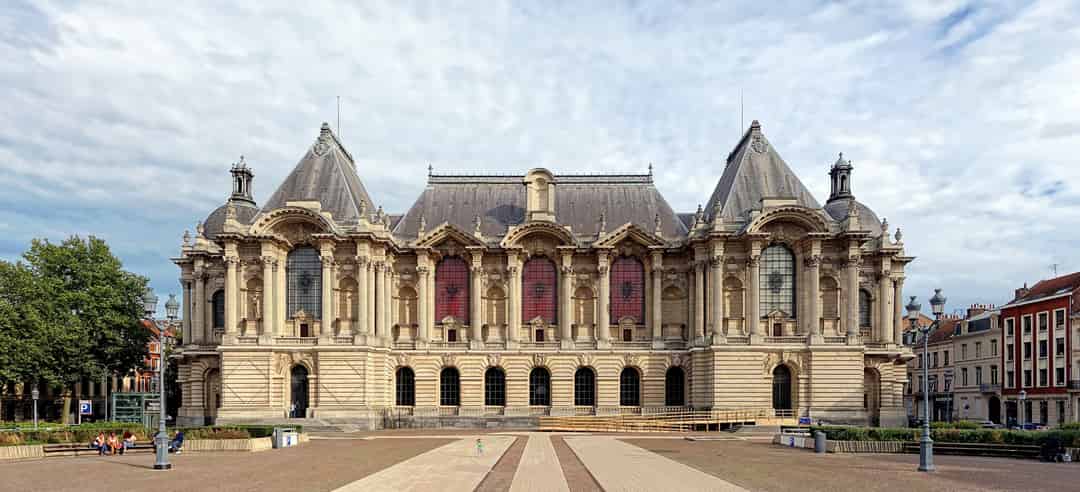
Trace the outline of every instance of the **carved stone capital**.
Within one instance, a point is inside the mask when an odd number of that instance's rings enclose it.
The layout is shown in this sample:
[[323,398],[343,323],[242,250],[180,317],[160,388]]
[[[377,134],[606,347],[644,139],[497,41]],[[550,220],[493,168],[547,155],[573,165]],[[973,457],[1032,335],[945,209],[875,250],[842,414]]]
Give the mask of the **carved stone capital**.
[[812,255],[804,258],[804,265],[809,268],[816,268],[820,266],[821,262],[821,255]]
[[334,258],[329,256],[324,256],[320,258],[321,262],[321,264],[325,267],[330,267],[334,265],[335,263]]
[[569,266],[562,266],[561,269],[562,273],[566,275],[572,274],[574,271],[573,267]]
[[760,261],[760,256],[748,256],[746,260],[746,265],[749,267],[756,267],[759,265]]
[[600,265],[597,270],[600,275],[607,275],[610,268],[606,265]]

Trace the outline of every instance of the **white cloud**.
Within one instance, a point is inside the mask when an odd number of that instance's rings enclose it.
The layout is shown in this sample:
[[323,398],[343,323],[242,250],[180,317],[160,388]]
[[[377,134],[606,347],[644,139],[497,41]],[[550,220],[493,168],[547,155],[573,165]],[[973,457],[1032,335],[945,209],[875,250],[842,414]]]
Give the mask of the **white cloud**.
[[825,172],[840,150],[856,162],[855,194],[904,232],[908,251],[918,257],[905,284],[914,295],[927,296],[935,285],[944,287],[953,305],[1006,300],[1015,285],[1047,276],[1050,262],[1075,270],[1080,191],[1072,155],[1080,139],[1080,94],[1073,88],[1080,70],[1080,11],[1067,1],[1030,4],[904,1],[782,6],[770,12],[759,3],[694,6],[649,2],[601,8],[581,3],[375,3],[304,6],[259,2],[247,7],[151,3],[13,3],[0,7],[0,180],[5,234],[0,255],[14,257],[33,237],[92,232],[109,238],[131,267],[151,274],[156,288],[175,291],[175,269],[166,259],[176,251],[179,235],[226,198],[228,164],[243,154],[256,171],[256,198],[264,200],[313,140],[321,121],[334,121],[335,96],[342,96],[342,134],[373,197],[391,210],[404,211],[420,192],[428,162],[440,170],[518,171],[542,164],[557,171],[642,172],[653,162],[661,190],[676,209],[690,211],[707,198],[739,133],[739,93],[745,94],[746,120],[761,119],[767,136],[822,202],[828,190]]

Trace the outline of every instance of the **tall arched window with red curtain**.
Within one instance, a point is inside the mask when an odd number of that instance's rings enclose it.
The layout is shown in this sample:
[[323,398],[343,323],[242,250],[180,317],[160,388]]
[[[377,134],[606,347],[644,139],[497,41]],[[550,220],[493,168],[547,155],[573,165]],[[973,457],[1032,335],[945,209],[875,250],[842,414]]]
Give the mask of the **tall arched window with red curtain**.
[[527,323],[539,316],[548,323],[553,324],[557,322],[557,277],[554,263],[547,258],[537,257],[527,261],[523,267],[522,282],[522,320]]
[[644,287],[644,266],[637,258],[623,256],[616,259],[611,265],[610,278],[610,314],[612,322],[617,322],[623,318],[631,317],[637,325],[644,322],[644,304],[645,300]]
[[469,323],[469,266],[461,257],[450,257],[444,259],[437,264],[435,274],[436,302],[435,313],[435,321],[440,322],[449,316],[462,323]]

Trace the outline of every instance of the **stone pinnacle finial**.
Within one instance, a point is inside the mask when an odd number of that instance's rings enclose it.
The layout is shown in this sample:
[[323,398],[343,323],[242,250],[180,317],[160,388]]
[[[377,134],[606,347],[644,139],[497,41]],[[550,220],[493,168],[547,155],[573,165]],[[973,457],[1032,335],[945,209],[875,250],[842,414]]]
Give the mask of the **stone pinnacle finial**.
[[185,230],[182,239],[183,243],[182,243],[184,247],[186,247],[190,246],[191,240],[191,235],[189,230]]
[[659,213],[656,213],[654,219],[654,234],[658,236],[662,234],[662,221],[661,217]]
[[901,230],[898,226],[896,229],[895,236],[895,240],[898,244],[902,242],[903,235]]
[[601,235],[606,233],[606,211],[601,211],[599,218],[599,226],[598,230]]

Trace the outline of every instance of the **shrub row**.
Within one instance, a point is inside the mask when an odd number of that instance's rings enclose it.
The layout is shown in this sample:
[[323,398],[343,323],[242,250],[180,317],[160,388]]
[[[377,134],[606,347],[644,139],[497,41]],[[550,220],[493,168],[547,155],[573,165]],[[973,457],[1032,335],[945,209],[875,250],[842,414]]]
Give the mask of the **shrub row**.
[[[275,426],[271,425],[237,425],[181,428],[185,433],[185,439],[234,439],[255,438],[272,437]],[[299,432],[302,430],[302,426],[289,426]]]
[[980,423],[972,421],[960,420],[962,421],[946,422],[937,421],[931,422],[931,428],[936,429],[940,428],[943,429],[957,429],[972,430],[981,429],[982,427]]
[[[1042,445],[1047,439],[1056,438],[1065,446],[1080,447],[1080,429],[1059,429],[1047,431],[1015,431],[995,429],[962,429],[938,428],[931,430],[931,437],[937,442],[1031,445]],[[921,435],[921,430],[916,428],[873,428],[830,426],[814,426],[812,431],[820,430],[826,433],[827,439],[853,441],[917,441]]]
[[146,442],[151,435],[145,428],[138,424],[110,422],[102,422],[55,428],[45,428],[37,430],[27,429],[16,431],[6,431],[0,432],[0,446],[32,444],[81,443],[89,443],[100,433],[116,432],[119,436],[126,432],[130,432],[135,435],[137,440]]

